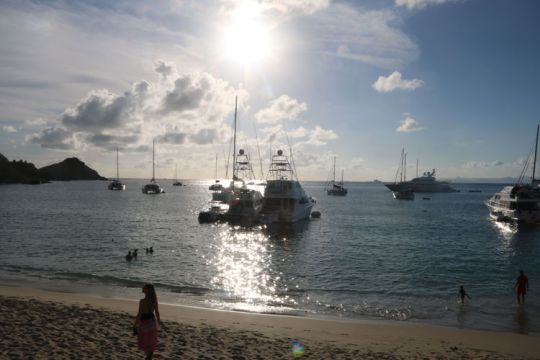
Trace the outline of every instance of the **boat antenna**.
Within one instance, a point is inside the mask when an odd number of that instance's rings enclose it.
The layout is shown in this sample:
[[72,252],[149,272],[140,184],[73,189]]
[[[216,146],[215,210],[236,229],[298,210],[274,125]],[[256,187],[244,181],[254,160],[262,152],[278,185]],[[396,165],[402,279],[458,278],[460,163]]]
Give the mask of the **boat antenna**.
[[262,162],[262,159],[260,149],[257,132],[256,124],[254,121],[253,124],[255,135],[257,147],[259,160],[260,166],[261,180],[264,178]]
[[297,182],[298,180],[297,172],[296,169],[293,154],[292,147],[289,138],[288,133],[287,136],[287,140],[289,147],[291,162],[293,170],[293,175],[296,179]]
[[538,142],[539,136],[540,124],[538,124],[537,127],[537,131],[535,145],[535,149],[533,166],[532,183],[533,187],[534,186],[535,178],[535,172],[536,168],[537,156]]
[[215,157],[215,178],[217,181],[217,174],[218,170],[217,172],[218,166],[218,155],[216,152]]

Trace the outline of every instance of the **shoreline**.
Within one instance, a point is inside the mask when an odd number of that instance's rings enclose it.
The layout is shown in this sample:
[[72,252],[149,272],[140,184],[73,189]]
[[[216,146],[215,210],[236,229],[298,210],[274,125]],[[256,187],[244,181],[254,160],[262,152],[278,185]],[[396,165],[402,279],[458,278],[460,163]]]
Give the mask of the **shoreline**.
[[[249,313],[161,303],[159,307],[165,326],[160,337],[161,346],[156,353],[156,358],[175,358],[175,347],[178,341],[190,344],[181,349],[183,358],[197,358],[201,354],[216,354],[209,359],[219,359],[224,353],[226,359],[239,351],[239,344],[245,343],[246,360],[259,353],[262,359],[291,357],[289,340],[297,339],[306,347],[305,358],[326,358],[315,354],[329,354],[334,358],[434,358],[481,358],[506,359],[535,358],[540,354],[540,343],[537,337],[507,332],[463,329],[413,323],[397,323],[343,319],[325,319],[309,317]],[[39,337],[47,336],[48,332],[40,331],[41,327],[59,320],[67,326],[54,328],[61,335],[77,333],[77,340],[67,351],[84,356],[83,350],[90,346],[96,351],[96,346],[104,341],[101,337],[106,335],[95,329],[100,326],[118,330],[117,341],[128,347],[131,355],[108,354],[108,358],[132,358],[137,352],[134,337],[129,333],[131,324],[137,312],[137,299],[122,299],[91,296],[86,294],[48,291],[29,288],[0,286],[0,301],[3,313],[26,317],[25,321],[6,322],[3,326],[9,326],[9,333],[18,333],[25,344],[19,351],[40,350]],[[93,315],[90,323],[81,323],[79,318],[89,312]],[[15,346],[8,341],[1,347],[8,351]],[[46,339],[54,349],[55,339]],[[188,333],[193,335],[188,342],[185,338]],[[11,304],[16,310],[10,309],[5,304]],[[67,320],[64,308],[69,309]],[[71,319],[78,325],[71,327]],[[27,333],[35,335],[28,338]],[[141,352],[137,356],[143,357]]]

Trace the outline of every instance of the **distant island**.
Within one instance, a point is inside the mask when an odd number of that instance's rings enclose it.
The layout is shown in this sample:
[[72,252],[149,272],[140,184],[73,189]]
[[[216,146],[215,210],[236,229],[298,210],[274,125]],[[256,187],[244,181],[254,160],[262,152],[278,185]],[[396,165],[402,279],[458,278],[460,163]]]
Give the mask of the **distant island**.
[[0,154],[0,183],[7,184],[40,184],[52,181],[89,180],[108,180],[101,176],[94,170],[85,165],[85,163],[75,157],[66,159],[62,162],[37,169],[34,164],[22,160],[16,161],[9,161],[4,155]]

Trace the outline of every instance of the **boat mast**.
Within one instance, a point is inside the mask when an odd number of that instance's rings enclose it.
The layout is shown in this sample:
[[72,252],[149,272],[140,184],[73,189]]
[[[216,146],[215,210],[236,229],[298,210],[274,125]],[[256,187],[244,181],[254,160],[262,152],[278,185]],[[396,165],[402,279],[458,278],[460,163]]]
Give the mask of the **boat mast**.
[[233,146],[233,189],[234,187],[234,182],[236,179],[236,136],[237,116],[237,95],[235,98],[235,110],[234,121]]
[[344,181],[344,170],[342,170],[341,175],[341,185],[345,184],[344,183],[343,179]]
[[333,184],[335,184],[335,170],[336,156],[334,156],[333,159]]
[[419,161],[417,158],[416,165],[416,177],[418,177],[418,165]]
[[406,163],[407,165],[406,160],[407,155],[405,152],[404,157],[404,177],[403,181],[406,181]]
[[403,182],[403,163],[404,153],[404,149],[402,148],[401,158],[400,171],[400,182]]
[[216,152],[215,158],[216,162],[215,160],[215,178],[217,181],[217,175],[218,159],[218,155]]
[[119,164],[118,159],[119,161],[118,154],[118,146],[116,150],[117,154],[116,153],[117,157],[117,179],[119,182]]
[[537,126],[537,130],[535,146],[535,152],[533,166],[532,184],[534,187],[535,178],[535,174],[537,158],[537,154],[538,142],[539,136],[540,124],[538,125]]
[[155,167],[154,162],[155,160],[154,155],[155,139],[153,139],[153,152],[152,157],[153,169],[151,182],[155,182]]

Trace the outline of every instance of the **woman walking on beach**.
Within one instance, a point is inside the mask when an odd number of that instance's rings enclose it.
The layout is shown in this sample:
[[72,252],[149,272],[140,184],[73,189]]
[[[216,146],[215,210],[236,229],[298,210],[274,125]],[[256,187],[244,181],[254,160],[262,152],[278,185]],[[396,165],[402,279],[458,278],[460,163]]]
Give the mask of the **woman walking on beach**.
[[135,320],[134,329],[138,337],[138,348],[145,352],[146,358],[147,360],[151,360],[157,344],[158,323],[160,323],[160,317],[157,297],[154,286],[150,284],[145,284],[141,291],[145,294],[145,298],[140,300],[138,313]]

